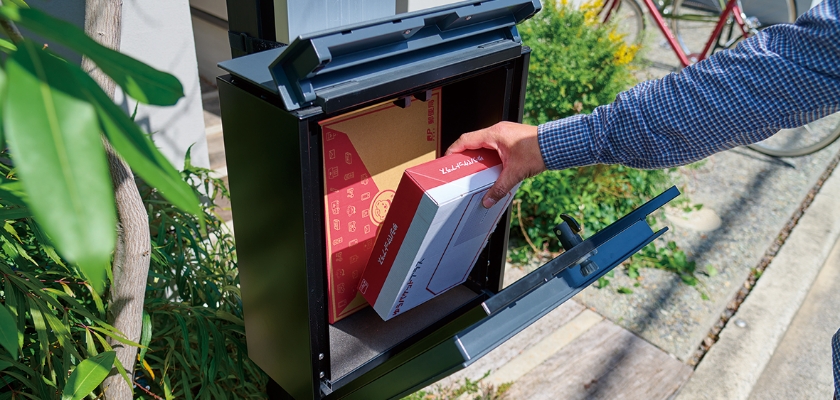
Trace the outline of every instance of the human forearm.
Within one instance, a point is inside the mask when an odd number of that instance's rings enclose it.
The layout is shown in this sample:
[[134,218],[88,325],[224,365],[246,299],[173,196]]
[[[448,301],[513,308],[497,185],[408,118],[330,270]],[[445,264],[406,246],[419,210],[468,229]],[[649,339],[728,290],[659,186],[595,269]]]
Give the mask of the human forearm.
[[613,104],[597,108],[591,115],[578,116],[542,125],[539,130],[540,146],[547,168],[556,169],[600,163],[618,163],[640,168],[661,168],[689,163],[730,148],[759,141],[775,133],[778,129],[794,127],[837,111],[840,98],[840,24],[838,20],[838,0],[826,0],[823,4],[804,16],[794,25],[775,26],[744,42],[732,51],[718,53],[709,59],[659,80],[643,83],[619,95]]

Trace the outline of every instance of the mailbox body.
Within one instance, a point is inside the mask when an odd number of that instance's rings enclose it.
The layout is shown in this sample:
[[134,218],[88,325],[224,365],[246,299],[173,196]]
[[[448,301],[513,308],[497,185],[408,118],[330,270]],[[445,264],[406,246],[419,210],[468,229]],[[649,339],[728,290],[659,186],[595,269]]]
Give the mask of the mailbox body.
[[[296,399],[338,397],[364,382],[387,375],[382,372],[407,357],[443,340],[481,318],[474,309],[491,294],[501,290],[510,214],[502,219],[465,284],[412,311],[409,326],[398,320],[382,322],[369,307],[331,326],[327,321],[322,154],[322,135],[319,121],[384,101],[408,97],[441,87],[441,149],[447,148],[461,133],[483,128],[500,121],[521,121],[529,53],[526,46],[491,56],[424,72],[425,77],[416,77],[409,82],[385,84],[391,88],[376,88],[377,92],[390,94],[357,102],[341,102],[348,106],[326,113],[323,107],[310,107],[288,112],[277,94],[244,79],[229,75],[218,78],[228,170],[249,355],[286,393]],[[439,374],[433,366],[415,371],[430,379]],[[388,397],[399,392],[381,394]]]
[[[648,215],[678,194],[675,187],[568,250],[560,256],[503,289],[503,274],[511,212],[506,211],[474,265],[466,282],[386,322],[369,307],[329,325],[328,321],[327,236],[325,225],[323,134],[320,122],[388,101],[400,105],[427,100],[432,89],[440,89],[438,147],[443,151],[463,133],[487,127],[501,121],[521,122],[530,50],[521,44],[515,24],[533,15],[540,7],[538,0],[475,0],[300,37],[286,48],[270,49],[219,64],[231,73],[218,79],[245,326],[249,357],[270,376],[269,397],[284,399],[365,399],[398,398],[471,364],[585,288],[666,231],[654,232],[646,221]],[[373,124],[369,134],[386,143],[390,135]],[[392,146],[403,145],[391,137]]]

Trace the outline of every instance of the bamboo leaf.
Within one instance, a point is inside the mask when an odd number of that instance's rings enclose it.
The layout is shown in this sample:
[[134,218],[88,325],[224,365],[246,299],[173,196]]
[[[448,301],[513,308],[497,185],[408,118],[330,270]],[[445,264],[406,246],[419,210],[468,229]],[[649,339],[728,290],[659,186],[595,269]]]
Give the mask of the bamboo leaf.
[[86,100],[72,80],[66,79],[70,74],[68,64],[40,49],[32,42],[24,41],[19,50],[7,60],[6,67],[9,79],[8,91],[4,107],[6,117],[4,122],[10,148],[15,155],[15,162],[27,193],[32,213],[53,241],[60,253],[70,261],[76,263],[97,291],[104,290],[106,271],[115,242],[116,215],[108,168],[101,142],[95,108]]
[[89,329],[85,329],[85,342],[87,354],[88,357],[94,356],[98,354],[93,338]]
[[110,332],[109,330],[94,326],[89,326],[89,328],[93,330],[103,334],[121,343],[131,346],[136,347],[140,347],[140,344],[132,341],[124,337],[124,335],[120,332],[115,330]]
[[11,281],[8,277],[10,276],[6,274],[6,281],[4,286],[5,306],[17,317],[18,337],[18,347],[22,349],[25,337],[23,330],[26,325],[25,312],[20,308],[24,306],[24,296],[16,286]]
[[56,252],[51,242],[44,232],[42,231],[38,225],[31,220],[29,220],[29,225],[36,238],[40,244],[41,247],[47,255],[52,261],[70,271],[64,263]]
[[172,393],[170,388],[171,386],[170,380],[168,376],[163,377],[163,385],[164,395],[166,400],[174,400],[175,398]]
[[191,349],[190,344],[188,331],[187,326],[182,316],[178,313],[174,313],[173,315],[181,329],[183,338],[183,346],[186,357],[192,361],[195,362],[195,361],[190,350]]
[[[133,384],[129,378],[127,372],[117,357],[114,361],[114,366],[130,387],[132,387],[132,393],[133,391]],[[113,349],[107,342],[102,335],[96,332],[92,332],[103,347],[107,351],[112,351]]]
[[142,346],[139,352],[139,361],[143,362],[149,345],[151,341],[152,335],[152,323],[150,315],[144,310],[142,316],[142,322],[140,342]]
[[0,7],[1,15],[42,36],[60,43],[90,58],[130,96],[143,103],[158,105],[174,105],[183,95],[183,87],[175,76],[158,70],[142,62],[101,45],[86,35],[81,29],[70,23],[53,17],[37,9],[24,9],[12,6]]
[[[0,69],[0,148],[5,148],[5,135],[3,125],[3,107],[2,105],[6,96],[7,80],[6,72]],[[14,49],[9,49],[13,51],[16,50],[16,46],[9,42],[5,40],[0,40],[0,48],[4,49],[8,49],[9,46],[5,45],[8,44]]]
[[17,50],[17,46],[12,42],[8,40],[0,38],[0,51],[2,51],[8,54],[13,52]]
[[[73,309],[73,311],[83,316],[102,328],[114,331],[116,330],[114,327],[97,318],[80,303],[74,298],[61,291],[50,288],[44,288],[42,291],[55,295],[68,303]],[[57,308],[64,308],[57,302],[52,304]]]
[[200,366],[201,370],[206,372],[208,367],[207,363],[207,359],[209,354],[209,336],[206,328],[204,319],[199,317],[195,319],[199,329],[198,342],[200,354]]
[[42,314],[39,308],[32,297],[27,297],[27,301],[30,306],[29,312],[36,330],[40,348],[39,359],[39,365],[43,367],[46,363],[46,358],[49,353],[49,349],[50,343],[47,332],[46,324]]
[[81,355],[77,351],[68,326],[56,317],[52,311],[48,308],[46,304],[37,304],[41,309],[43,316],[62,347],[67,349],[75,358],[82,359]]
[[0,360],[0,371],[1,371],[9,367],[14,365],[13,363]]
[[115,357],[115,352],[111,351],[107,351],[83,361],[76,367],[68,379],[62,394],[62,400],[80,400],[97,388],[108,375],[114,363]]
[[105,318],[105,314],[104,305],[98,293],[89,285],[85,283],[85,286],[90,292],[94,302],[100,318]]
[[18,355],[18,328],[14,317],[5,306],[0,305],[0,343],[11,355],[13,359],[17,359]]
[[159,151],[154,144],[135,122],[130,118],[117,106],[113,102],[88,75],[78,68],[73,68],[73,74],[76,79],[80,89],[96,107],[103,131],[112,145],[131,167],[134,172],[141,177],[150,185],[159,190],[162,195],[174,205],[189,213],[201,217],[202,215],[198,200],[193,190],[182,178],[179,173]]
[[15,230],[13,225],[10,221],[6,221],[4,225],[3,229],[14,237],[18,242],[22,242],[22,241],[19,235],[16,230]]
[[[7,180],[0,183],[0,198],[9,203],[20,206],[24,206],[28,203],[25,200],[29,198],[26,194],[21,182],[16,180]],[[2,107],[1,103],[0,107]]]
[[[220,319],[228,321],[240,326],[244,326],[244,322],[243,320],[228,312],[223,310],[218,310],[215,312],[215,316]],[[229,286],[226,286],[225,289],[226,291]]]
[[191,384],[190,385],[191,382],[188,377],[185,369],[181,370],[182,379],[182,383],[183,387],[184,395],[187,400],[192,400],[193,398]]
[[30,217],[31,213],[28,208],[24,207],[17,207],[11,208],[7,207],[5,208],[0,208],[0,219],[7,220],[12,220]]

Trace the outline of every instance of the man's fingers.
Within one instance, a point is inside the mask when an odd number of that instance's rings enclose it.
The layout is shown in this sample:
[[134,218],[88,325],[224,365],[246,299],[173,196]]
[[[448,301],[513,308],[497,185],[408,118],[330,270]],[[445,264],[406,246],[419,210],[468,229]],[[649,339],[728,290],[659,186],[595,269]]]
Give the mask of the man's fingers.
[[487,140],[486,129],[484,129],[477,131],[469,132],[462,135],[449,147],[445,153],[445,155],[462,152],[466,150],[483,148],[496,149],[495,144],[491,143]]
[[482,200],[482,205],[488,209],[492,207],[500,200],[506,196],[515,185],[522,180],[514,176],[509,170],[510,168],[503,169],[498,179],[485,195]]

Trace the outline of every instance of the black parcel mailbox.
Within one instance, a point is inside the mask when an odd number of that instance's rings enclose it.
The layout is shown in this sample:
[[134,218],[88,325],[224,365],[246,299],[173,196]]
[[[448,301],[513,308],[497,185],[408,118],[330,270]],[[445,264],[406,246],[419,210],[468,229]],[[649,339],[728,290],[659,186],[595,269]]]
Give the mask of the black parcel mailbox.
[[[334,155],[325,153],[325,141],[331,139],[323,122],[376,107],[431,107],[432,95],[438,96],[437,155],[463,133],[504,121],[521,122],[530,49],[521,43],[515,25],[540,11],[539,1],[491,0],[465,2],[298,37],[288,46],[247,55],[219,64],[229,73],[218,80],[249,356],[273,379],[268,392],[272,398],[317,399],[365,399],[398,398],[464,368],[576,294],[664,232],[653,232],[645,217],[679,194],[674,187],[605,229],[582,241],[571,219],[556,228],[568,251],[504,289],[502,284],[510,216],[507,212],[489,239],[465,283],[384,323],[369,306],[329,324],[329,273],[330,215],[345,210],[325,203],[332,191],[324,182],[339,174],[324,166]],[[407,143],[389,128],[368,119],[360,138],[377,141],[383,158]],[[366,178],[348,173],[342,175],[351,183]],[[376,168],[406,168],[396,164]]]

